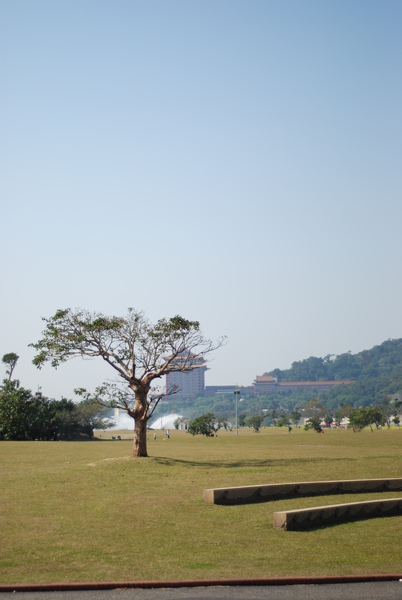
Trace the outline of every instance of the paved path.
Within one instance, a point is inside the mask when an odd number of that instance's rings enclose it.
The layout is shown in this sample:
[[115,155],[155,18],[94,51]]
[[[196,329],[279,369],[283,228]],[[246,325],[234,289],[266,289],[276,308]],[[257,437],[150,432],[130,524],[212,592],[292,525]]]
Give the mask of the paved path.
[[322,600],[402,600],[402,582],[396,581],[386,581],[384,582],[376,582],[308,585],[252,586],[233,586],[186,588],[154,589],[127,589],[80,591],[46,592],[0,592],[0,600],[162,600]]

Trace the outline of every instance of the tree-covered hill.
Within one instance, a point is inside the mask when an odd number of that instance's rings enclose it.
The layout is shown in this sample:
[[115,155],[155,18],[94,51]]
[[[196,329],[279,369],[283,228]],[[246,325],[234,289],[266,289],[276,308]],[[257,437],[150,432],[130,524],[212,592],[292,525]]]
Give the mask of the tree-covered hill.
[[287,382],[294,381],[353,380],[357,381],[381,377],[388,377],[402,368],[402,339],[395,340],[388,340],[369,350],[365,350],[356,354],[346,353],[337,356],[329,355],[322,358],[312,357],[299,361],[293,362],[291,368],[286,370],[275,369],[265,374],[277,377],[279,381]]
[[[362,351],[356,354],[346,353],[337,356],[329,355],[322,358],[313,357],[292,363],[291,369],[285,370],[276,369],[265,374],[276,376],[279,381],[288,382],[292,381],[355,380],[354,384],[338,386],[328,391],[319,393],[312,392],[325,406],[335,408],[340,405],[359,406],[368,406],[372,404],[379,403],[385,398],[398,396],[402,398],[402,339],[385,341],[369,350]],[[305,391],[302,398],[299,391],[286,397],[282,402],[290,406],[301,403],[305,398]]]

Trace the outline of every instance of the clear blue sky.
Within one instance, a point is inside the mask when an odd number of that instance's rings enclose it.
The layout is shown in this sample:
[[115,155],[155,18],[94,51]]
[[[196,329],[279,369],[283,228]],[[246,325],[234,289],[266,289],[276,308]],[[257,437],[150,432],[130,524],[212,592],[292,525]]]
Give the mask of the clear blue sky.
[[112,375],[103,364],[72,362],[55,372],[49,366],[38,372],[31,364],[34,351],[26,346],[39,339],[43,326],[41,316],[51,316],[59,308],[80,307],[109,314],[124,314],[129,305],[142,310],[153,320],[177,314],[200,321],[206,337],[228,336],[228,344],[215,353],[206,384],[250,384],[256,375],[307,357],[367,349],[389,338],[402,338],[401,216],[402,108],[402,2],[390,0],[16,0],[0,0],[0,122],[1,266],[0,355],[13,351],[22,357],[15,373],[23,385],[52,397],[71,396],[75,386],[93,387]]

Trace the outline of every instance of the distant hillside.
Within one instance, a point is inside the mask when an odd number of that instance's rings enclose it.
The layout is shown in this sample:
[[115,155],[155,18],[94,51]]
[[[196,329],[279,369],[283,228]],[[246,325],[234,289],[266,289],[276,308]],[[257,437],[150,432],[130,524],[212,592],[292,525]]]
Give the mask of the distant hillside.
[[291,368],[286,370],[275,369],[265,374],[277,377],[279,381],[289,382],[294,381],[346,380],[364,380],[391,375],[402,368],[402,339],[389,340],[369,350],[365,350],[354,355],[349,352],[337,356],[333,355],[328,355],[323,358],[311,357],[301,361],[293,362]]
[[[322,358],[312,357],[293,363],[290,369],[286,370],[277,369],[265,374],[276,376],[279,381],[308,381],[331,380],[355,380],[356,383],[345,386],[339,386],[329,391],[316,394],[325,405],[335,407],[341,404],[353,406],[368,405],[381,402],[385,397],[396,396],[402,397],[402,339],[385,341],[369,350],[365,350],[354,355],[349,352],[338,356],[329,355]],[[288,397],[291,406],[294,402],[299,402],[305,397],[293,395]]]

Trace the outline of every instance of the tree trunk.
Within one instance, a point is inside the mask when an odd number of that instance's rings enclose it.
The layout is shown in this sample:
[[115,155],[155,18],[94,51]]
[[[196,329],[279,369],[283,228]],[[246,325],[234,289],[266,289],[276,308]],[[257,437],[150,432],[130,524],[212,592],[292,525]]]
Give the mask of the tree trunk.
[[134,437],[133,450],[132,457],[147,457],[147,420],[140,417],[135,417]]
[[136,400],[133,415],[135,423],[134,430],[134,439],[132,457],[147,457],[147,394],[148,390],[135,390],[135,396]]

